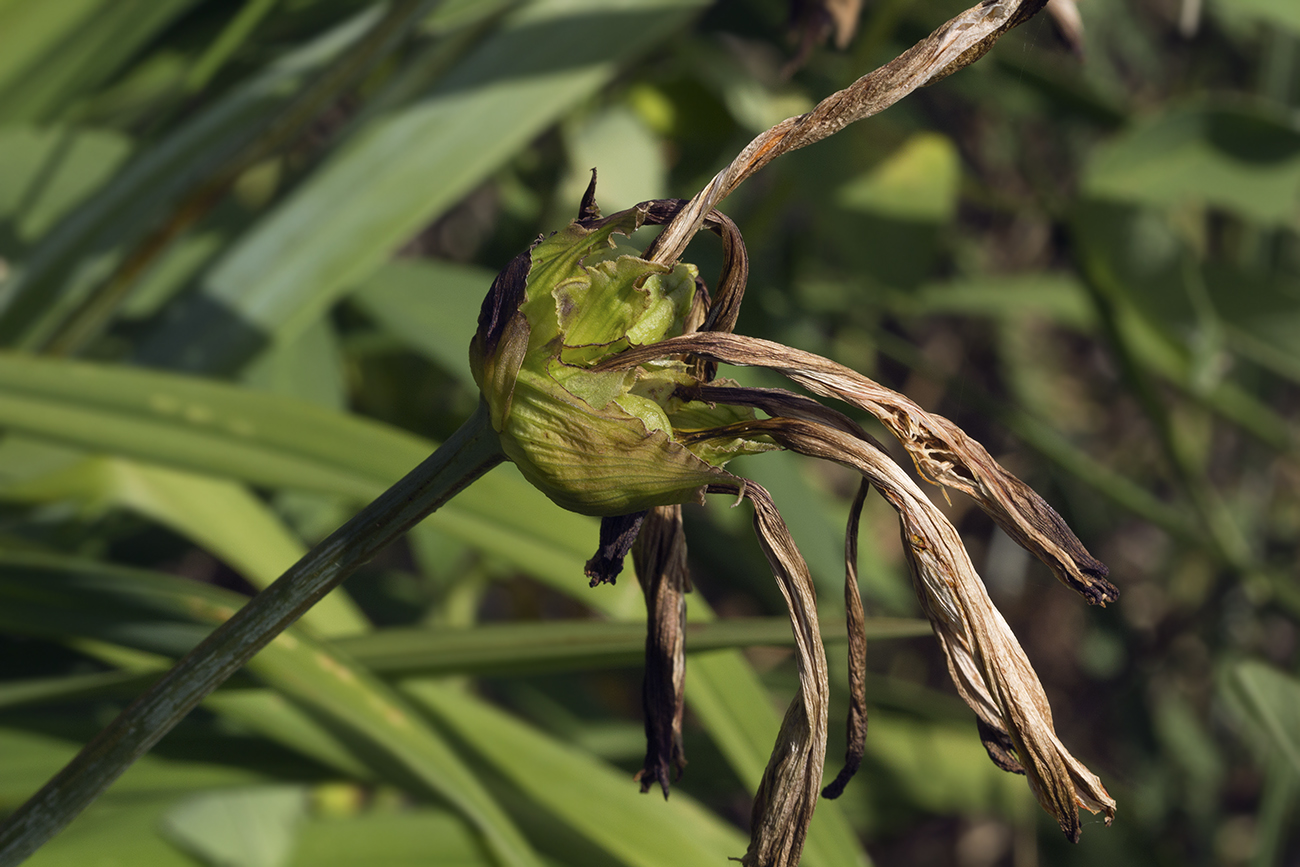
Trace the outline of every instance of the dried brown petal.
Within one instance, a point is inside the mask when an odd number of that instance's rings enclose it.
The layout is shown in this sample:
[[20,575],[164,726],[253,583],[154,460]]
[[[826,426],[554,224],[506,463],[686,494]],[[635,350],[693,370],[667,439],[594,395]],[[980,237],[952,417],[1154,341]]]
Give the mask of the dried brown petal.
[[684,705],[686,594],[690,589],[687,567],[687,554],[680,505],[650,509],[633,550],[633,560],[647,606],[646,666],[643,683],[643,695],[647,751],[642,770],[636,776],[644,793],[656,782],[667,799],[671,780],[679,777],[686,763],[682,743],[682,725]]
[[601,518],[598,552],[585,564],[585,574],[590,580],[590,586],[595,587],[603,583],[615,584],[617,576],[621,573],[626,555],[631,549],[637,538],[647,512],[642,510],[633,514]]
[[924,479],[968,494],[1010,536],[1045,563],[1060,580],[1096,605],[1116,600],[1119,591],[1105,579],[1108,569],[1090,554],[1057,513],[1030,488],[998,464],[983,447],[945,417],[928,413],[904,396],[854,371],[822,357],[766,340],[719,333],[699,333],[666,340],[652,346],[633,348],[606,362],[603,367],[610,369],[631,367],[655,358],[689,353],[725,363],[773,368],[816,394],[841,399],[872,414],[905,446]]
[[865,614],[858,584],[857,565],[858,531],[862,510],[871,485],[864,479],[860,486],[850,509],[845,536],[845,583],[844,592],[847,617],[850,700],[847,723],[847,747],[844,767],[832,782],[823,790],[822,795],[829,799],[838,798],[859,768],[864,754],[868,722],[866,703],[866,655]]
[[1116,805],[1099,780],[1067,751],[1055,734],[1050,707],[1037,676],[1011,630],[991,602],[952,524],[888,456],[870,444],[839,431],[794,419],[773,419],[750,424],[793,450],[853,467],[876,486],[900,515],[904,546],[922,605],[939,640],[958,691],[986,728],[985,744],[993,742],[1010,765],[1009,744],[1041,805],[1056,817],[1066,837],[1076,842],[1080,832],[1077,807],[1103,813],[1109,825]]
[[931,84],[977,60],[1006,32],[1038,12],[1048,0],[985,0],[944,24],[903,54],[820,102],[811,112],[785,120],[758,136],[689,203],[665,230],[648,259],[664,264],[676,262],[708,213],[747,178],[780,155],[824,139],[854,122],[879,113],[920,87]]
[[829,688],[826,661],[818,624],[815,592],[808,568],[766,490],[750,481],[740,486],[725,484],[709,485],[709,493],[728,493],[748,498],[753,505],[755,531],[788,607],[796,645],[800,687],[783,720],[781,729],[755,799],[751,820],[751,843],[741,863],[747,867],[792,867],[798,863],[818,797],[826,749]]

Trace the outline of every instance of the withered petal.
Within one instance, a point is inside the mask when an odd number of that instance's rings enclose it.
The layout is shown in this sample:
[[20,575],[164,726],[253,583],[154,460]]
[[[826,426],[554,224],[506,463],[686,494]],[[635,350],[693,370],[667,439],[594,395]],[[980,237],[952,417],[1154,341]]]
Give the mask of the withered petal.
[[667,228],[647,257],[662,264],[676,262],[708,213],[745,180],[778,156],[821,140],[852,123],[883,111],[920,87],[927,86],[972,63],[988,51],[1000,36],[1040,11],[1048,0],[983,0],[934,30],[931,34],[888,63],[863,76],[848,87],[829,96],[805,114],[782,121],[752,140],[728,166],[718,173]]
[[684,335],[649,346],[632,348],[601,364],[602,369],[622,369],[665,356],[693,354],[725,363],[774,369],[818,395],[840,399],[872,414],[905,446],[924,479],[966,493],[1011,537],[1038,557],[1065,584],[1083,595],[1090,603],[1103,605],[1118,598],[1118,590],[1107,579],[1107,567],[1090,555],[1059,515],[1036,493],[995,461],[986,449],[946,418],[926,411],[909,399],[846,367],[819,356],[759,338],[711,332]]
[[647,514],[645,510],[631,514],[601,518],[598,552],[585,563],[585,574],[590,580],[590,586],[595,587],[604,583],[615,584],[617,576],[621,573],[627,553],[632,549]]
[[644,794],[657,782],[667,799],[672,780],[679,777],[686,763],[682,742],[682,726],[684,707],[686,594],[690,590],[686,545],[680,506],[666,506],[650,509],[633,550],[633,562],[647,605],[646,667],[643,682],[643,696],[647,750],[642,770],[636,775]]
[[[1116,806],[1099,779],[1070,754],[1055,735],[1050,707],[1040,682],[1010,628],[990,600],[954,527],[904,472],[882,451],[841,431],[794,419],[771,419],[750,424],[794,451],[844,464],[861,472],[884,496],[900,516],[903,544],[922,606],[938,638],[958,692],[989,730],[1005,733],[1037,799],[1055,817],[1069,840],[1079,839],[1078,807],[1103,813],[1109,825]],[[1005,749],[1005,743],[996,738],[998,748]]]
[[593,167],[591,171],[591,179],[580,202],[578,217],[580,221],[600,220],[600,209],[595,198],[597,182],[597,169]]
[[754,508],[754,529],[788,607],[795,640],[800,686],[786,713],[752,808],[750,845],[741,863],[748,867],[793,867],[798,864],[818,797],[826,751],[829,686],[825,655],[816,610],[816,595],[808,568],[766,490],[751,481],[739,484],[723,483],[709,485],[709,493],[725,493],[749,499]]
[[1007,772],[1024,775],[1025,771],[1015,754],[1014,745],[1009,735],[1004,731],[988,724],[981,718],[977,718],[977,727],[980,738],[990,758],[996,766]]
[[845,763],[838,775],[822,792],[823,798],[837,799],[859,768],[863,759],[868,723],[866,700],[866,655],[865,614],[858,582],[857,563],[858,533],[861,515],[871,485],[865,478],[861,483],[850,509],[845,536],[845,583],[844,592],[847,616],[850,701],[847,722],[847,741]]

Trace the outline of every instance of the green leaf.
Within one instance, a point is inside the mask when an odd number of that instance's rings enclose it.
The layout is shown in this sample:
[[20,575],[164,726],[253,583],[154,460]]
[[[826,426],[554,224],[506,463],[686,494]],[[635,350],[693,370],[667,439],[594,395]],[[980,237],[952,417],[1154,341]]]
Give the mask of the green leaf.
[[381,266],[361,284],[349,299],[386,330],[469,386],[474,386],[467,359],[469,342],[476,330],[479,308],[495,276],[485,269],[430,260],[394,260]]
[[295,847],[299,828],[307,813],[307,793],[302,786],[262,786],[194,795],[169,810],[162,817],[160,827],[161,834],[183,850],[191,853],[211,867],[279,867],[287,863]]
[[1257,733],[1259,741],[1271,747],[1260,758],[1269,761],[1269,754],[1274,752],[1288,760],[1300,773],[1300,680],[1269,665],[1256,661],[1243,661],[1228,667],[1222,680],[1222,685],[1237,715]]
[[[399,780],[414,780],[455,807],[481,832],[504,862],[524,866],[538,863],[527,842],[444,740],[387,685],[306,631],[292,627],[281,634],[247,664],[250,673],[312,713],[354,751],[366,756],[372,767]],[[79,627],[104,630],[89,634],[112,642],[116,636],[162,645],[168,642],[195,643],[210,627],[229,618],[246,599],[228,591],[168,576],[51,558],[9,556],[0,568],[0,587],[16,604],[3,607],[3,626],[18,633],[77,635]],[[40,623],[33,615],[42,600],[52,601],[66,613]],[[119,615],[99,626],[103,609],[136,610],[134,624]],[[189,618],[195,627],[177,630],[174,618]],[[37,600],[24,607],[20,599]],[[79,607],[83,616],[70,616]]]
[[1074,276],[1061,273],[1042,272],[1033,274],[1004,276],[925,284],[912,293],[896,296],[891,306],[900,313],[917,316],[936,315],[982,316],[997,319],[1030,315],[1044,318],[1056,324],[1087,330],[1095,327],[1095,315],[1085,289]]
[[[87,450],[123,455],[214,476],[227,476],[262,487],[283,487],[341,495],[353,500],[371,500],[434,450],[434,443],[377,422],[274,395],[214,381],[138,369],[0,354],[0,427]],[[513,467],[501,467],[480,479],[432,517],[435,526],[559,588],[574,591],[585,586],[582,567],[597,545],[597,525],[593,520],[559,510],[520,477]],[[640,595],[630,583],[585,596],[590,605],[617,617],[637,616],[644,610]]]
[[678,791],[668,801],[644,796],[625,772],[616,771],[574,748],[553,739],[469,695],[432,681],[407,681],[402,688],[542,810],[580,832],[622,864],[637,867],[716,865],[743,854],[747,845],[741,835]]
[[[639,666],[644,662],[645,624],[583,620],[479,625],[471,629],[384,629],[367,635],[337,640],[334,644],[379,674],[390,677],[496,673]],[[687,654],[706,654],[717,649],[756,646],[794,646],[787,618],[772,616],[689,624],[685,637]],[[877,640],[930,634],[927,621],[874,617],[865,623],[867,637]],[[823,638],[830,643],[845,643],[843,622],[823,623]]]
[[[132,149],[132,142],[118,132],[70,127],[42,127],[13,126],[0,129],[0,218],[13,224],[14,236],[25,245],[35,241],[82,199],[111,179]],[[19,257],[23,250],[0,249],[8,257]]]
[[359,815],[314,819],[302,828],[299,845],[292,862],[297,867],[466,867],[495,867],[495,862],[469,826],[453,814],[439,809],[424,807],[399,811],[375,807]]
[[839,190],[837,201],[841,207],[905,221],[945,223],[955,215],[960,179],[960,161],[955,145],[945,136],[934,133],[919,133],[909,139],[884,161],[866,174],[845,183]]
[[143,800],[105,799],[94,805],[67,829],[24,863],[33,867],[88,867],[92,865],[132,864],[153,867],[208,867],[200,861],[182,852],[162,838],[157,832],[158,820],[175,801],[174,794],[152,796]]
[[370,120],[322,169],[241,239],[210,272],[199,296],[142,351],[153,363],[210,371],[235,369],[282,327],[294,331],[317,317],[350,288],[367,278],[407,239],[481,183],[546,128],[611,79],[621,64],[674,32],[693,13],[705,4],[700,0],[536,0],[508,16],[498,31],[478,46],[421,100]]
[[[307,551],[304,546],[266,504],[240,483],[118,458],[88,458],[59,471],[0,488],[0,498],[31,502],[80,501],[93,510],[109,506],[124,507],[173,530],[231,566],[258,588],[265,588]],[[368,630],[370,624],[343,591],[334,591],[304,615],[304,621],[324,635],[354,634]]]
[[[138,152],[102,189],[84,201],[46,234],[19,266],[0,303],[0,343],[39,346],[63,316],[79,302],[95,283],[105,278],[119,259],[122,247],[153,231],[182,196],[215,177],[240,151],[265,132],[274,117],[300,91],[308,77],[362,39],[379,14],[372,8],[282,57],[149,148]],[[137,3],[114,4],[128,15]],[[62,6],[48,5],[44,10],[59,10]],[[40,5],[23,0],[21,6]]]
[[1295,34],[1300,34],[1300,7],[1290,0],[1214,0],[1212,6],[1219,16],[1244,19],[1256,23],[1282,27],[1290,30]]
[[606,214],[630,207],[642,201],[664,197],[667,192],[667,168],[665,164],[663,143],[630,108],[618,105],[571,124],[566,131],[569,169],[555,196],[561,210],[574,212],[591,178],[592,167],[598,170],[597,200]]
[[1300,327],[1300,275],[1243,269],[1224,263],[1213,263],[1206,268],[1205,286],[1216,311],[1227,327],[1229,339],[1240,352],[1296,379],[1300,379],[1300,342],[1295,339]]
[[[250,769],[217,762],[169,759],[150,754],[144,757],[123,775],[115,785],[109,799],[119,796],[137,797],[144,794],[163,792],[173,799],[176,792],[213,787],[257,784],[267,780],[264,774]],[[81,744],[48,735],[5,727],[0,729],[0,764],[6,771],[0,778],[0,809],[9,810],[17,806],[77,753]]]
[[1022,821],[1033,813],[1033,800],[1025,783],[1019,776],[1005,773],[990,762],[977,734],[974,721],[960,725],[944,722],[932,722],[872,709],[871,732],[866,744],[866,763],[886,769],[888,778],[875,782],[874,788],[890,792],[889,799],[903,798],[917,807],[940,814],[984,813],[992,809],[1009,819]]
[[280,336],[244,373],[243,381],[257,388],[313,402],[332,409],[345,410],[347,403],[347,391],[337,335],[328,319],[321,318],[296,334]]
[[1194,104],[1168,109],[1142,122],[1094,152],[1084,170],[1083,187],[1089,196],[1161,207],[1196,204],[1222,208],[1265,224],[1300,225],[1300,127],[1283,113],[1261,105]]
[[35,0],[9,0],[0,6],[0,33],[4,34],[6,48],[0,57],[0,121],[47,120],[61,112],[72,98],[108,79],[130,56],[194,3],[196,0],[80,0],[51,4]]

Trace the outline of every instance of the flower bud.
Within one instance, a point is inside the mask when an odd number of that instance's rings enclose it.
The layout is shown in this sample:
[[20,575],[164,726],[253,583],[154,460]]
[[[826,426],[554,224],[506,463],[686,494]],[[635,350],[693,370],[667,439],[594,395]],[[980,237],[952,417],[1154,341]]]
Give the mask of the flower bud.
[[636,249],[614,243],[614,233],[628,234],[643,224],[645,209],[632,209],[603,220],[578,220],[519,256],[498,276],[484,302],[470,353],[471,366],[504,451],[528,480],[564,509],[595,516],[625,515],[652,507],[700,500],[704,485],[732,478],[720,468],[734,455],[772,449],[770,443],[734,438],[687,446],[677,441],[677,432],[719,427],[752,417],[752,411],[683,400],[675,395],[677,387],[697,384],[683,359],[663,359],[629,370],[593,371],[594,365],[630,347],[647,345],[684,333],[697,290],[695,266],[680,264],[671,268],[642,259]]

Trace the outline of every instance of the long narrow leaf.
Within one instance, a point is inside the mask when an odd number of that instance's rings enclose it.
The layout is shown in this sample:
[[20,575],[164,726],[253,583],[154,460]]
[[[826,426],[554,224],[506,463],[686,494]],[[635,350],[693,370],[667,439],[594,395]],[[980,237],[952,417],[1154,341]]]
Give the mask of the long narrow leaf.
[[431,93],[407,107],[381,115],[356,133],[350,145],[241,240],[210,272],[199,295],[143,348],[141,357],[158,364],[207,371],[236,369],[280,327],[296,328],[318,316],[345,292],[380,266],[399,245],[481,183],[522,147],[612,78],[622,64],[662,40],[706,4],[699,0],[536,0],[507,17],[500,28],[444,77]]
[[[225,476],[263,487],[319,491],[362,501],[374,497],[432,452],[436,444],[384,424],[276,395],[209,380],[118,366],[0,355],[0,428],[93,451],[126,456],[212,476]],[[538,577],[562,586],[579,576],[597,538],[595,521],[558,510],[510,468],[502,468],[481,479],[430,520],[450,533]],[[623,617],[637,614],[640,596],[629,586],[590,594],[593,606],[611,605]]]

